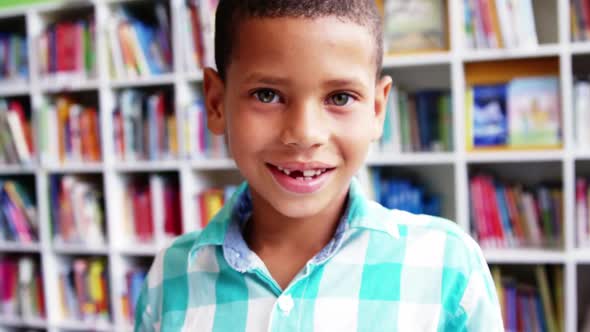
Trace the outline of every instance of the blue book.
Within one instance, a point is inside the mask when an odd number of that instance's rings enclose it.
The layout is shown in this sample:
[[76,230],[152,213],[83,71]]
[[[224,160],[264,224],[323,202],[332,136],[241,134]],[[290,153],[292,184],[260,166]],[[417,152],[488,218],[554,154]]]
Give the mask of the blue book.
[[129,297],[130,305],[132,309],[132,312],[135,312],[136,304],[142,289],[147,273],[144,271],[137,271],[132,273],[131,279],[131,283],[129,291]]
[[505,145],[508,141],[507,99],[507,87],[504,83],[497,85],[473,86],[473,121],[472,125],[473,131],[473,145],[476,147],[493,146],[500,146]]
[[501,219],[502,225],[503,225],[503,229],[509,239],[513,239],[513,232],[508,210],[505,193],[505,189],[503,185],[496,183],[495,186],[496,199],[498,204],[498,208]]
[[20,57],[21,57],[19,61],[20,67],[18,71],[19,71],[19,75],[25,78],[28,78],[29,74],[28,59],[28,40],[25,38],[19,37],[21,38],[21,42],[20,44],[21,48],[20,53]]
[[50,176],[50,196],[49,198],[50,202],[51,224],[53,227],[52,231],[53,236],[60,234],[60,219],[59,206],[60,208],[59,199],[61,181],[61,177],[57,175]]
[[160,67],[156,61],[156,57],[151,49],[158,46],[154,44],[155,29],[141,21],[136,19],[132,19],[131,24],[137,36],[139,43],[148,65],[150,70],[150,73],[154,75],[160,74],[164,72],[163,68]]
[[55,25],[53,25],[49,28],[48,32],[49,62],[49,72],[53,73],[57,71],[57,45],[56,30]]
[[513,282],[509,281],[504,284],[504,288],[506,311],[506,325],[508,332],[515,332],[517,329],[517,292]]
[[381,172],[380,168],[376,167],[374,167],[370,169],[370,172],[371,178],[374,194],[374,200],[379,203],[383,204],[383,197],[381,189]]
[[0,207],[1,211],[4,215],[9,233],[10,233],[10,238],[15,241],[18,241],[20,237],[13,220],[12,219],[12,211],[13,207],[5,191],[0,191]]
[[437,120],[438,116],[437,99],[441,92],[433,91],[423,91],[416,94],[416,107],[421,150],[425,151],[432,149],[432,143],[434,138],[438,137],[438,122]]
[[538,291],[534,297],[534,300],[536,311],[535,313],[537,318],[537,324],[540,328],[540,332],[544,332],[548,331],[547,326],[546,317],[544,313],[543,307],[540,294],[539,295]]

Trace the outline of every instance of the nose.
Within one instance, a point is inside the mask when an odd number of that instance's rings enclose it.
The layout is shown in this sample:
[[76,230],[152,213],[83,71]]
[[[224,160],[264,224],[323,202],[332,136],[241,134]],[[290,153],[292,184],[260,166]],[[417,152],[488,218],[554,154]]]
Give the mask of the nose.
[[285,145],[300,149],[308,149],[318,147],[324,145],[327,141],[329,137],[329,131],[328,124],[324,116],[322,107],[313,103],[302,103],[299,105],[293,105],[287,109],[281,133],[281,141]]

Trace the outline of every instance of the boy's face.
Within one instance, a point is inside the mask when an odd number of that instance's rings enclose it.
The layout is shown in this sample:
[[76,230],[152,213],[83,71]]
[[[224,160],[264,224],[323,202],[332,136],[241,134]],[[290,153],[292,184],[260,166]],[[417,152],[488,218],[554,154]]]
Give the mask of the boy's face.
[[207,70],[205,76],[205,91],[208,114],[208,128],[217,134],[226,134],[232,156],[241,172],[251,186],[255,204],[259,199],[285,217],[302,218],[318,215],[344,197],[351,178],[363,163],[370,143],[381,136],[386,100],[391,84],[389,76],[376,82],[375,51],[374,38],[366,27],[332,17],[315,19],[283,18],[248,19],[239,26],[224,84],[213,70]]

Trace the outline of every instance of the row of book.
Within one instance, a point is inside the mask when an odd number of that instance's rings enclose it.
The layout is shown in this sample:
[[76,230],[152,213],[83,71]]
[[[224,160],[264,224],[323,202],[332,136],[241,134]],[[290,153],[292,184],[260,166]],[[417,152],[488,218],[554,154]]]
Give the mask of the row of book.
[[49,193],[52,233],[56,242],[61,243],[82,243],[91,246],[99,246],[105,244],[105,238],[104,207],[102,187],[101,183],[96,182],[99,178],[87,178],[83,176],[71,175],[52,175],[50,178],[49,189]]
[[204,228],[219,211],[223,206],[231,197],[237,188],[236,186],[230,185],[223,188],[210,188],[203,190],[196,195],[196,204],[198,208],[200,221],[200,227]]
[[34,136],[31,126],[31,117],[27,117],[22,103],[18,100],[14,100],[0,99],[0,164],[15,164],[30,165],[34,160],[35,151]]
[[369,195],[377,202],[390,209],[397,209],[419,214],[427,214],[437,216],[442,216],[442,204],[440,195],[428,192],[426,188],[409,178],[401,178],[397,176],[389,174],[383,169],[376,167],[371,169],[369,173],[370,189]]
[[124,279],[124,283],[125,287],[122,296],[121,294],[122,311],[123,315],[127,321],[131,323],[134,322],[137,301],[141,292],[143,284],[146,278],[147,274],[147,269],[139,267],[136,267],[129,270],[125,273]]
[[185,107],[183,117],[183,136],[185,157],[189,159],[215,159],[224,158],[228,156],[227,148],[224,136],[213,135],[207,128],[207,115],[203,100],[199,94],[189,106]]
[[215,13],[219,0],[185,0],[185,8],[179,12],[183,30],[181,32],[184,47],[183,49],[186,69],[190,72],[196,72],[206,67],[215,67],[214,50]]
[[59,95],[43,106],[41,112],[41,122],[40,127],[43,133],[44,137],[42,141],[43,159],[47,162],[51,163],[56,162],[64,163],[69,162],[98,162],[102,160],[101,127],[98,112],[95,106],[89,105],[83,105],[70,96]]
[[20,317],[26,319],[44,318],[46,314],[43,286],[43,280],[39,264],[39,260],[28,256],[23,256],[18,258],[10,256],[0,257],[0,299],[0,315],[10,317]]
[[468,88],[466,95],[467,125],[467,149],[490,148],[528,148],[532,147],[555,148],[561,145],[562,135],[559,78],[551,76],[541,77],[516,78],[507,83],[486,85],[478,85]]
[[72,261],[61,266],[59,273],[59,293],[62,313],[64,318],[71,320],[102,323],[106,323],[110,321],[109,298],[108,299],[109,290],[107,281],[108,277],[106,268],[106,264],[103,258],[77,258]]
[[124,227],[127,238],[139,243],[153,242],[161,235],[168,239],[182,234],[182,216],[179,181],[176,177],[159,174],[153,174],[148,176],[136,176],[125,179],[125,186],[122,224]]
[[49,83],[53,83],[53,80],[60,75],[70,78],[87,79],[87,78],[96,77],[96,33],[94,17],[90,16],[74,20],[63,20],[50,24],[41,34],[38,40],[39,68],[41,76],[47,78]]
[[29,75],[28,58],[28,43],[25,36],[15,33],[0,33],[0,80],[10,82],[27,80]]
[[35,195],[30,193],[29,188],[18,181],[9,180],[5,181],[0,180],[0,241],[5,241],[25,243],[30,243],[38,241],[38,215],[34,200]]
[[590,80],[578,80],[574,82],[574,92],[573,90],[574,99],[573,103],[575,120],[574,123],[575,139],[577,148],[581,150],[586,150],[590,149],[590,131],[587,129],[590,128]]
[[505,274],[499,266],[492,266],[492,274],[502,311],[505,330],[509,332],[524,331],[538,331],[557,332],[564,331],[565,326],[564,319],[564,291],[563,270],[561,266],[546,267],[538,264],[534,269],[534,280],[525,280]]
[[590,247],[590,187],[590,179],[582,177],[576,178],[576,240],[579,247]]
[[141,76],[157,75],[172,71],[172,48],[170,36],[171,32],[169,16],[164,3],[160,1],[154,4],[150,9],[142,11],[140,16],[123,4],[114,10],[109,24],[108,33],[109,44],[111,51],[111,56],[115,77],[120,78],[131,78]]
[[451,151],[453,147],[452,105],[450,93],[446,91],[428,90],[411,93],[393,87],[388,100],[386,117],[384,123],[383,133],[380,143],[380,151],[385,152],[407,152],[430,151]]
[[518,184],[506,184],[486,174],[479,174],[470,179],[470,211],[474,231],[481,246],[487,248],[521,247],[525,246],[540,247],[563,247],[564,217],[563,193],[560,187],[541,185],[534,187],[524,187]]
[[149,160],[160,160],[171,159],[178,156],[178,138],[177,123],[171,96],[165,91],[146,92],[134,89],[126,89],[120,92],[118,105],[113,114],[114,139],[117,158],[126,161]]
[[571,37],[573,41],[587,41],[590,37],[590,3],[585,0],[570,0],[570,15]]
[[503,48],[521,48],[534,47],[538,45],[538,40],[536,31],[534,10],[533,9],[533,0],[464,0],[464,29],[467,48],[474,49]]

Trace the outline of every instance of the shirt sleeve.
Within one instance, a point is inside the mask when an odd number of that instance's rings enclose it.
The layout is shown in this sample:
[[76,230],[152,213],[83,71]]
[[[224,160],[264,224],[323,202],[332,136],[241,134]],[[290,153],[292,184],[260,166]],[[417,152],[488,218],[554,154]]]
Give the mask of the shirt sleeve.
[[504,331],[500,306],[495,287],[490,271],[479,246],[476,242],[470,239],[468,243],[468,247],[470,251],[471,268],[467,279],[467,283],[460,301],[460,309],[463,313],[457,316],[461,318],[463,327],[461,330],[473,332],[485,331],[488,332]]

